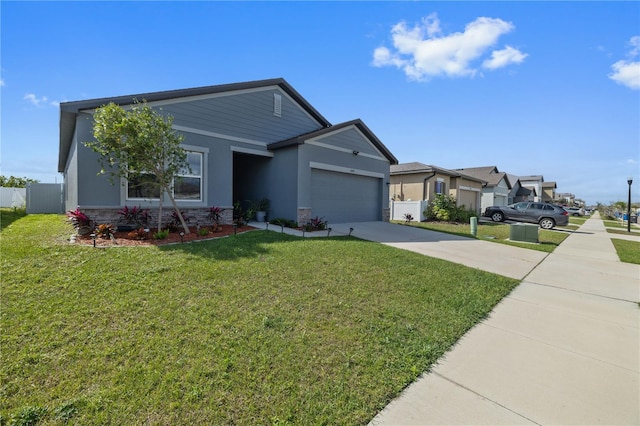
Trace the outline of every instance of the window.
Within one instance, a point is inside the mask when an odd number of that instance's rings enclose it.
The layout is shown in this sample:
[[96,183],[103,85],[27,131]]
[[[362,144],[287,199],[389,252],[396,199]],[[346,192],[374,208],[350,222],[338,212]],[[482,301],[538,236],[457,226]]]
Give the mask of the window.
[[514,208],[517,210],[522,211],[526,210],[529,205],[529,203],[527,202],[521,202],[516,204],[515,203]]
[[187,200],[200,201],[202,198],[202,153],[194,152],[187,152],[187,159],[190,169],[186,169],[177,175],[174,181],[174,196],[176,200]]
[[[197,152],[187,151],[187,161],[191,170],[186,168],[176,175],[173,187],[174,199],[179,200],[202,201],[202,185],[203,153]],[[156,182],[155,175],[142,173],[135,177],[132,177],[127,180],[127,199],[147,199],[156,200],[160,198],[160,189]]]
[[159,199],[160,189],[158,185],[156,185],[156,177],[151,174],[144,174],[144,173],[134,177],[129,178],[127,184],[127,199]]
[[445,194],[445,182],[443,181],[436,181],[435,184],[435,193],[438,194]]

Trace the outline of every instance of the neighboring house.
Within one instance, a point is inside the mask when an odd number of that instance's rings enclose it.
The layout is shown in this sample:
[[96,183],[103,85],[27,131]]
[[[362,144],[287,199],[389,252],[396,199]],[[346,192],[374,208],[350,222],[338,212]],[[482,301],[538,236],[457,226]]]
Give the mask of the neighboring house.
[[394,201],[432,201],[435,194],[447,194],[454,197],[458,206],[464,206],[471,210],[479,213],[481,191],[485,181],[458,171],[451,170],[416,162],[391,165],[389,194]]
[[[61,103],[59,169],[64,175],[65,208],[69,210],[77,207],[100,221],[117,221],[117,210],[125,206],[140,206],[153,209],[158,206],[158,198],[141,192],[125,179],[113,186],[106,175],[96,175],[99,169],[98,156],[82,142],[93,141],[92,126],[95,109],[110,102],[126,107],[133,104],[135,99],[147,101],[150,106],[164,114],[174,116],[173,128],[184,136],[183,146],[187,151],[192,171],[183,177],[191,186],[183,193],[177,185],[174,194],[181,211],[202,219],[210,206],[224,207],[223,221],[231,222],[233,203],[268,198],[271,202],[269,218],[281,217],[303,223],[317,215],[332,223],[343,222],[389,220],[388,187],[390,165],[397,164],[397,159],[360,119],[333,125],[326,119],[282,78],[249,82]],[[169,201],[165,194],[163,204],[168,216],[171,212]]]
[[513,204],[518,202],[529,201],[534,201],[535,195],[535,190],[523,187],[518,177],[511,174],[507,174],[511,187],[508,198],[508,205]]
[[479,167],[456,169],[458,171],[486,182],[482,189],[480,209],[482,211],[491,206],[505,206],[509,204],[509,192],[512,188],[506,172],[500,172],[496,166],[487,166],[485,167]]
[[556,196],[556,202],[559,204],[565,205],[572,206],[575,204],[575,195],[571,193],[557,193]]
[[533,201],[540,202],[542,201],[543,190],[542,186],[544,182],[544,179],[542,175],[532,175],[530,176],[521,176],[517,179],[519,179],[522,187],[528,188],[534,192]]
[[542,185],[542,200],[543,202],[552,203],[556,198],[555,190],[557,189],[557,185],[556,182],[551,181],[549,182],[543,182]]

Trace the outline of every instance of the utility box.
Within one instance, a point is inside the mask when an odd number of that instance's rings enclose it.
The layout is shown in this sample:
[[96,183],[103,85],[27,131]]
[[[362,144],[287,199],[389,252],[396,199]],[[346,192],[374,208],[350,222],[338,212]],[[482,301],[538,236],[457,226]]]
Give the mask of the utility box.
[[520,223],[510,224],[510,240],[515,241],[527,242],[532,243],[538,243],[538,225]]

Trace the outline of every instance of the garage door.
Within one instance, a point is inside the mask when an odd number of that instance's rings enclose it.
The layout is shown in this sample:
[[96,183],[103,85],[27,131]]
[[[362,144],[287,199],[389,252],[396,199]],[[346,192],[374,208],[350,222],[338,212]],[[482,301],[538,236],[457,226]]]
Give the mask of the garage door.
[[461,189],[459,192],[459,196],[458,205],[463,206],[474,211],[476,210],[477,206],[477,192],[473,191],[465,190]]
[[363,176],[316,169],[311,170],[311,201],[312,217],[319,216],[332,223],[371,221],[381,220],[381,199],[380,178]]

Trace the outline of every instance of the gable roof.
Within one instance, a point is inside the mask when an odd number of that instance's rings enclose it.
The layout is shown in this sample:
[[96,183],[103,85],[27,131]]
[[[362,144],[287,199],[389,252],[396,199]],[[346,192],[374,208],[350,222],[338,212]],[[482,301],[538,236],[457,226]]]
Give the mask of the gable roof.
[[143,99],[150,103],[174,99],[228,92],[273,86],[277,86],[286,93],[323,127],[330,127],[331,123],[325,118],[310,104],[287,82],[282,78],[276,78],[238,83],[226,84],[174,90],[154,92],[78,101],[60,103],[60,138],[58,171],[63,172],[66,164],[69,151],[75,130],[76,118],[80,111],[95,109],[112,102],[118,105],[132,105],[136,99]]
[[528,176],[520,176],[519,179],[521,182],[524,181],[533,181],[544,182],[544,179],[542,175],[530,175]]
[[484,167],[462,168],[456,170],[485,181],[489,187],[493,187],[498,185],[500,181],[504,179],[509,189],[513,188],[509,179],[505,172],[500,172],[496,166],[486,166]]
[[283,148],[296,145],[301,145],[310,139],[329,134],[351,126],[357,127],[374,146],[388,159],[390,164],[398,164],[398,160],[371,130],[367,126],[363,121],[358,118],[357,119],[327,127],[297,136],[292,138],[277,142],[271,143],[267,145],[267,149],[271,150]]
[[487,182],[480,178],[469,175],[470,174],[462,173],[457,170],[452,170],[425,164],[418,162],[411,162],[409,163],[404,163],[395,165],[391,165],[390,171],[390,175],[399,175],[421,173],[437,173],[452,177],[459,177],[483,183]]

